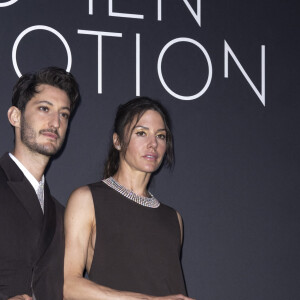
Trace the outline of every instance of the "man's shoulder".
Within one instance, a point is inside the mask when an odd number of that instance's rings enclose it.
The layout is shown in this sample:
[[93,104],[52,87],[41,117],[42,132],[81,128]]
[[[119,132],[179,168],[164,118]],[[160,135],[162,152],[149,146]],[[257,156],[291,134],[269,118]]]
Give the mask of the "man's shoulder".
[[0,158],[0,177],[2,178],[6,178],[6,174],[4,169],[7,163],[7,159],[8,161],[9,159],[8,153],[3,154]]
[[5,181],[6,183],[7,177],[2,167],[1,166],[0,164],[0,182],[1,182]]
[[13,175],[14,171],[10,163],[10,158],[8,154],[9,153],[6,153],[0,157],[0,186],[3,187],[5,183],[5,186],[7,182],[10,178],[12,173]]
[[24,177],[23,173],[16,164],[10,157],[8,152],[5,152],[0,158],[0,175],[1,179],[3,179],[11,181],[22,181],[23,177]]

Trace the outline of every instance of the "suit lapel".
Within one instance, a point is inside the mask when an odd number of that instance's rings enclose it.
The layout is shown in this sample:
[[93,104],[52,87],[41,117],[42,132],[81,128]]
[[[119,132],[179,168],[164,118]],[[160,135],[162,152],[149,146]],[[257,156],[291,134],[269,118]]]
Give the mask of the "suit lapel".
[[45,181],[44,190],[44,216],[42,229],[36,256],[37,260],[36,263],[38,263],[38,261],[45,252],[50,244],[54,236],[56,229],[56,213],[55,204],[50,193],[50,191],[47,183]]
[[40,206],[39,201],[35,192],[33,188],[24,176],[24,180],[20,182],[16,182],[10,181],[7,182],[10,187],[19,200],[22,204],[28,213],[34,223],[40,228],[41,228],[43,221],[43,213]]
[[7,177],[7,183],[10,188],[27,212],[34,223],[35,223],[40,229],[43,223],[43,214],[36,194],[34,189],[30,183],[26,178],[22,172],[9,156],[7,152],[0,160],[0,165],[4,171]]
[[56,211],[55,204],[50,193],[49,187],[45,181],[44,188],[44,215],[43,213],[38,199],[35,190],[19,168],[9,156],[7,152],[0,159],[0,166],[4,172],[7,178],[7,183],[8,185],[19,201],[22,204],[32,220],[41,231],[38,246],[34,255],[33,256],[33,260],[37,263],[46,250],[53,238],[56,228]]

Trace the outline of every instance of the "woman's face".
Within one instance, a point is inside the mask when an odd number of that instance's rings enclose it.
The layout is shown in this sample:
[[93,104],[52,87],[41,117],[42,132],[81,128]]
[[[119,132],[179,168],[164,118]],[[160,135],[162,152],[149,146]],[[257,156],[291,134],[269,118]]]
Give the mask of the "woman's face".
[[130,139],[125,155],[126,156],[120,155],[120,162],[123,167],[127,167],[134,171],[138,171],[148,173],[152,173],[158,169],[163,159],[166,149],[166,131],[163,119],[157,111],[151,110],[147,110],[136,124],[133,120],[133,124],[128,132],[131,133]]

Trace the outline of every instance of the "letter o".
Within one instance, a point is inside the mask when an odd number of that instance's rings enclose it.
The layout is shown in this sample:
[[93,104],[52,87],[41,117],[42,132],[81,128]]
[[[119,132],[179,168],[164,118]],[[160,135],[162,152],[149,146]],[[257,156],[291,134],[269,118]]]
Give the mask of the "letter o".
[[[208,53],[204,47],[198,42],[192,39],[188,38],[176,38],[167,43],[163,48],[159,56],[157,65],[158,73],[161,82],[166,91],[174,97],[181,100],[193,100],[199,97],[205,93],[209,86],[211,82],[212,78],[212,65],[211,60]],[[205,85],[202,90],[197,93],[197,94],[189,96],[186,96],[180,95],[171,90],[167,85],[163,77],[161,68],[162,62],[163,57],[168,48],[174,44],[180,42],[186,42],[191,43],[197,46],[204,54],[208,64],[208,77]]]
[[18,76],[21,77],[22,75],[18,67],[16,57],[17,49],[20,42],[23,37],[28,33],[35,30],[46,30],[51,32],[54,34],[61,40],[65,47],[67,52],[68,62],[66,70],[68,72],[70,72],[71,67],[72,63],[72,57],[70,48],[67,42],[63,36],[56,30],[50,27],[42,25],[36,25],[28,28],[23,31],[17,38],[13,46],[12,55],[12,60],[14,68]]
[[11,0],[6,2],[0,3],[0,7],[6,7],[12,5],[18,1],[19,0]]

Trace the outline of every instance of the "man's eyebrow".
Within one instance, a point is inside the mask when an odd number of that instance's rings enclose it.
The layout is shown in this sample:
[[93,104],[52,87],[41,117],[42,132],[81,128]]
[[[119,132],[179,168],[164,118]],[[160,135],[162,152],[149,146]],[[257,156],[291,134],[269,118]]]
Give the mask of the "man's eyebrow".
[[[42,103],[47,104],[50,106],[53,106],[53,103],[47,100],[40,100],[35,103],[37,104],[44,104]],[[63,107],[60,109],[65,109],[69,111],[70,111],[70,108],[67,106]]]
[[70,111],[70,107],[63,107],[60,109],[65,109],[69,111]]
[[36,104],[40,104],[44,103],[49,105],[52,106],[53,106],[53,103],[49,102],[51,101],[44,100],[40,100],[36,102]]

